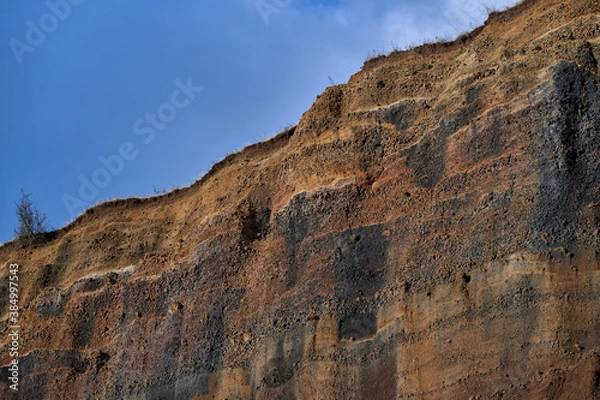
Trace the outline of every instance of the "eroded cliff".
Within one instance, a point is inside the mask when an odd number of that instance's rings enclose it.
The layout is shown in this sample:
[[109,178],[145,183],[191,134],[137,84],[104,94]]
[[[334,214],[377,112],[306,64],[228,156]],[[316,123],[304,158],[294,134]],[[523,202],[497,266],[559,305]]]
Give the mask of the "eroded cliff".
[[[0,353],[0,388],[3,398],[38,399],[444,399],[453,398],[600,399],[600,77],[600,3],[589,0],[529,0],[506,12],[492,14],[484,26],[452,43],[437,43],[371,60],[346,84],[328,88],[292,129],[225,159],[191,187],[154,198],[117,201],[97,206],[38,245],[13,242],[0,247],[0,265],[20,264],[22,345],[20,392],[9,392],[9,352]],[[1,343],[8,345],[8,270],[0,271]]]

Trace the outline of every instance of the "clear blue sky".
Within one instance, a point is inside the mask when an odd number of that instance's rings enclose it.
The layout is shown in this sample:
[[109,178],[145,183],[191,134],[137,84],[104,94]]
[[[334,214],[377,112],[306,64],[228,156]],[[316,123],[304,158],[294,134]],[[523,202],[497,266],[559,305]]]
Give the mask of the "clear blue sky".
[[504,9],[515,0],[382,0],[378,1],[340,0],[326,1],[304,0],[161,1],[73,0],[3,1],[0,5],[0,189],[0,243],[11,239],[17,222],[14,209],[22,188],[31,193],[36,206],[45,213],[52,228],[61,228],[89,206],[106,199],[153,195],[154,188],[167,190],[192,183],[225,155],[270,136],[296,121],[330,82],[344,83],[373,52],[390,51],[393,46],[402,48],[438,38],[452,38],[483,23],[489,9]]

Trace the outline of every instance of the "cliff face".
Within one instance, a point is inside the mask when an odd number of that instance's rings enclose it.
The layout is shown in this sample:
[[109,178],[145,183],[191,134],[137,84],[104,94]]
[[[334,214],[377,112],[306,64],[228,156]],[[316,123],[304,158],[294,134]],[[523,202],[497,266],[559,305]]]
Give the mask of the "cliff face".
[[[452,43],[433,44],[369,61],[347,84],[328,88],[293,129],[223,160],[209,174],[189,188],[151,199],[132,199],[101,204],[36,246],[15,242],[0,247],[0,266],[19,263],[21,320],[20,392],[9,392],[9,352],[0,352],[0,397],[26,399],[446,399],[451,398],[600,399],[600,83],[597,60],[600,56],[600,3],[590,0],[528,0],[510,11],[492,14],[484,26]],[[1,270],[0,308],[3,349],[9,342],[8,267]]]

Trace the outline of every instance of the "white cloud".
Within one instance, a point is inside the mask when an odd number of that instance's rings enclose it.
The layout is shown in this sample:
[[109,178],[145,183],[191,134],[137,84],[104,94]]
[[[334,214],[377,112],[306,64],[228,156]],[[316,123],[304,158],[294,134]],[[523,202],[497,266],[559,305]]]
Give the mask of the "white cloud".
[[412,10],[405,7],[402,9],[398,9],[386,12],[383,17],[382,24],[382,35],[384,39],[384,44],[386,45],[393,42],[404,48],[414,44],[420,37],[420,30],[417,26],[416,19],[416,13]]
[[349,17],[346,11],[341,9],[337,9],[334,13],[334,18],[337,23],[343,26],[348,26],[349,24]]
[[381,18],[381,34],[382,40],[386,45],[391,42],[395,43],[402,48],[423,43],[428,41],[443,40],[452,40],[460,34],[470,31],[484,22],[489,12],[502,10],[515,4],[517,0],[439,0],[437,1],[424,1],[417,3],[405,3],[400,6],[396,6],[385,11]]

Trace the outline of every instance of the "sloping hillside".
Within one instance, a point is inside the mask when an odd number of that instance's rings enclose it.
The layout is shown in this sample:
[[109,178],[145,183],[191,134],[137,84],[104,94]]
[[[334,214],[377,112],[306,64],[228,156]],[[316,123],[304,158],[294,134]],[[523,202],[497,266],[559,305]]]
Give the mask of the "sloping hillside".
[[10,348],[9,264],[18,263],[20,319],[19,392],[9,391],[10,352],[0,352],[0,397],[20,399],[450,399],[600,399],[600,77],[600,2],[591,0],[527,0],[515,8],[491,15],[485,25],[451,43],[435,43],[371,60],[348,83],[328,88],[292,129],[226,158],[191,187],[153,198],[116,201],[96,206],[65,228],[49,234],[45,243],[31,245],[17,240],[0,247],[0,344]]

